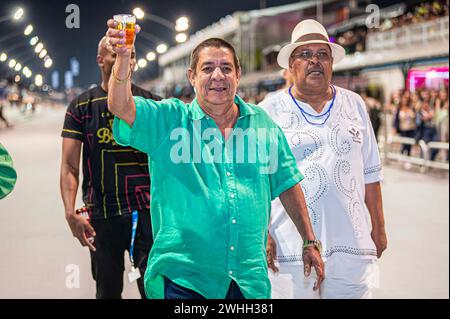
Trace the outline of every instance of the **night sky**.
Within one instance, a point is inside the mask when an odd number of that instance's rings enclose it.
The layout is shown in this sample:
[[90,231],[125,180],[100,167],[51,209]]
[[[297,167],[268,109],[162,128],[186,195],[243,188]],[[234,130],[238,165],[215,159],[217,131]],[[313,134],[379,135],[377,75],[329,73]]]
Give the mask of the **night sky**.
[[[62,74],[70,68],[69,59],[75,56],[80,62],[80,74],[76,80],[76,84],[83,87],[99,82],[100,74],[95,60],[98,40],[106,33],[106,23],[107,19],[118,13],[131,13],[133,8],[140,7],[144,10],[173,22],[182,15],[189,17],[190,21],[190,35],[227,15],[239,11],[245,11],[259,8],[261,0],[191,0],[187,1],[175,0],[135,1],[113,0],[87,0],[70,1],[60,0],[34,1],[26,0],[18,1],[2,0],[0,4],[0,18],[10,14],[18,6],[25,8],[25,15],[23,20],[19,22],[6,21],[0,23],[0,40],[10,33],[22,32],[27,24],[34,24],[33,34],[38,36],[43,42],[54,62],[52,69],[60,72],[60,83],[62,83]],[[50,83],[50,72],[43,67],[43,63],[37,56],[28,42],[31,37],[25,37],[23,33],[9,40],[0,42],[0,51],[8,52],[8,48],[16,48],[9,55],[17,55],[19,60],[24,60],[34,73],[40,72],[45,76],[46,82]],[[140,22],[144,31],[148,32],[166,41],[170,45],[175,45],[174,32],[151,21]],[[67,29],[65,23],[66,18],[69,13],[65,12],[66,6],[72,3],[79,5],[81,22],[79,29]],[[153,49],[157,46],[149,41],[141,41],[137,46],[137,52],[138,58],[145,57],[146,51]],[[292,0],[266,0],[266,7],[287,4],[297,2]]]

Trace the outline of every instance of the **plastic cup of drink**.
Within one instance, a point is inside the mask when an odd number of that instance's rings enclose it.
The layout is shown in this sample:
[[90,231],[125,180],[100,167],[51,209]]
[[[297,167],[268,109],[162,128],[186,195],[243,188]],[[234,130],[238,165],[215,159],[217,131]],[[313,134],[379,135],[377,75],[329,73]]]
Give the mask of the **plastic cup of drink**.
[[[126,41],[125,45],[127,48],[131,48],[133,44],[135,35],[135,30],[136,18],[134,15],[128,14],[117,14],[119,15],[114,15],[113,19],[118,23],[116,29],[125,31],[125,37]],[[118,44],[117,47],[124,47],[124,45],[122,44]]]

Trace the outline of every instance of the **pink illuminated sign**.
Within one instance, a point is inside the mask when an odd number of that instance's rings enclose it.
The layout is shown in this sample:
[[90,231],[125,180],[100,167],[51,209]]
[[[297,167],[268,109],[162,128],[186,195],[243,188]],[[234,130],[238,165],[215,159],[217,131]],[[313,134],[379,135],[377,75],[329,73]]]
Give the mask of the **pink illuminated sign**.
[[439,68],[417,69],[411,69],[408,73],[407,81],[406,85],[407,89],[413,91],[424,88],[431,89],[439,90],[441,88],[449,86],[449,67],[437,67]]

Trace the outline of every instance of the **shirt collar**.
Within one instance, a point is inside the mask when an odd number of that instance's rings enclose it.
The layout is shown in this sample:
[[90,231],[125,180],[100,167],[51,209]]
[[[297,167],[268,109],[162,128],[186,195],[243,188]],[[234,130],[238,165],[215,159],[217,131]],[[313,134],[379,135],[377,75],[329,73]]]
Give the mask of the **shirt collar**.
[[[199,120],[206,116],[206,115],[200,106],[196,97],[189,106],[189,117],[193,120]],[[240,114],[239,119],[247,116],[256,114],[256,112],[245,102],[237,95],[236,94],[234,101],[238,106],[240,111]]]

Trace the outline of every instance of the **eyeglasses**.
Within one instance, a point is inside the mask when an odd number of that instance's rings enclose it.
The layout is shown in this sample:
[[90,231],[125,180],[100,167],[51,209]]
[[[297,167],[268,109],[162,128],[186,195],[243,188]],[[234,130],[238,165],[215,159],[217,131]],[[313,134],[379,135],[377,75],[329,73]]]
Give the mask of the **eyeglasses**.
[[291,55],[291,58],[296,59],[298,58],[305,61],[311,61],[315,56],[321,62],[327,62],[331,60],[331,58],[329,54],[325,51],[320,51],[314,54],[311,50],[305,50],[298,53]]

